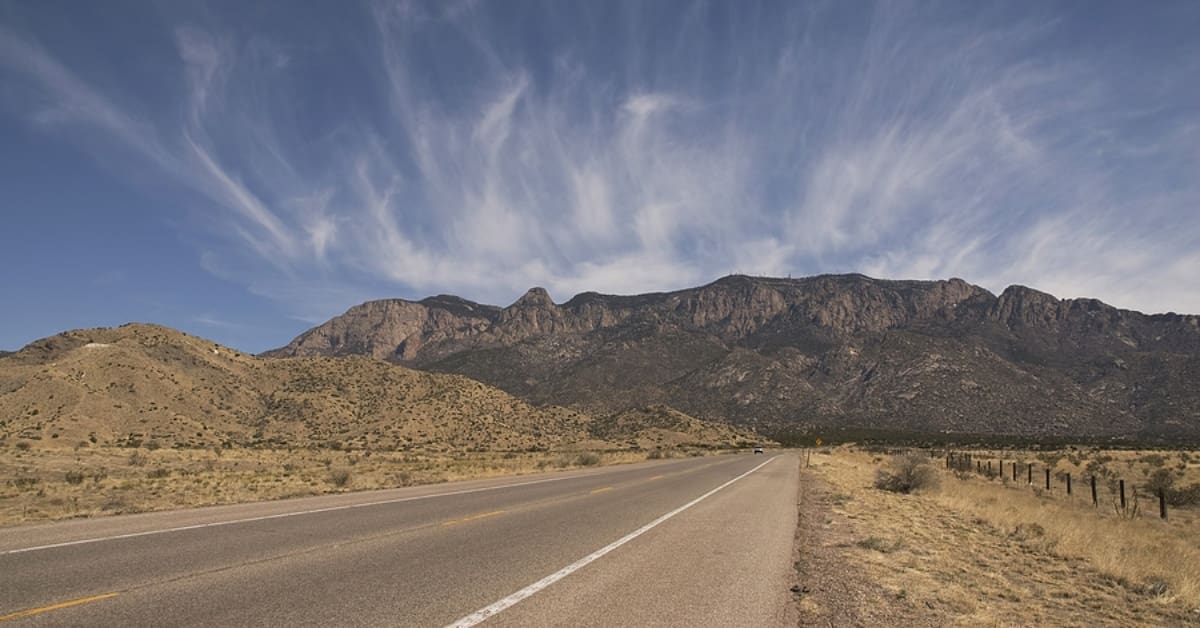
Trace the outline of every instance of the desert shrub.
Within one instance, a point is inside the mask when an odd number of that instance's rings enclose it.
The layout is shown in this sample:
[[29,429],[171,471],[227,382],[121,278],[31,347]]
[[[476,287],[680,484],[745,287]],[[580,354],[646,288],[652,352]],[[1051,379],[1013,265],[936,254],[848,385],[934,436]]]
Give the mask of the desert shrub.
[[1053,468],[1065,457],[1063,453],[1054,451],[1056,452],[1046,452],[1038,454],[1037,458],[1047,466]]
[[147,473],[147,477],[152,479],[156,479],[165,478],[169,476],[171,472],[168,468],[156,468],[151,470]]
[[82,484],[85,478],[85,474],[81,471],[69,471],[65,473],[65,480],[68,484],[77,485]]
[[10,480],[10,484],[17,488],[22,490],[31,488],[39,483],[39,478],[28,476],[19,476]]
[[907,494],[917,490],[934,487],[937,482],[937,473],[926,457],[917,452],[910,452],[893,456],[886,468],[879,469],[876,474],[875,487],[887,491]]
[[128,462],[132,466],[143,466],[147,463],[148,459],[146,455],[139,451],[135,451],[130,454]]
[[1164,466],[1166,461],[1166,457],[1160,454],[1148,454],[1141,456],[1139,460],[1143,463],[1155,468]]
[[1171,489],[1174,484],[1176,477],[1169,469],[1163,468],[1157,468],[1147,479],[1145,485],[1146,489],[1153,495],[1157,495],[1160,490],[1165,491]]
[[667,457],[662,449],[655,449],[650,451],[647,455],[647,459],[651,460],[660,459]]
[[902,546],[902,542],[898,540],[891,542],[879,537],[871,536],[864,539],[857,541],[856,545],[862,548],[877,551],[883,553],[890,553],[899,550]]
[[331,468],[329,474],[329,482],[337,487],[345,487],[350,483],[352,476],[350,469],[342,467]]
[[1020,540],[1027,540],[1035,538],[1045,537],[1046,531],[1044,527],[1037,523],[1018,523],[1010,534],[1010,537]]
[[18,441],[15,446],[18,450],[23,451],[27,451],[31,449],[31,444],[27,441]]
[[1102,478],[1106,478],[1110,477],[1114,474],[1106,467],[1104,463],[1096,459],[1093,459],[1085,466],[1084,473],[1089,476],[1096,476]]
[[1166,597],[1170,592],[1170,588],[1167,582],[1162,577],[1153,577],[1146,582],[1142,588],[1142,592],[1148,596],[1158,598]]
[[576,464],[580,466],[593,466],[598,465],[601,461],[600,456],[593,452],[587,452],[578,455],[575,461]]
[[100,506],[101,511],[108,512],[122,512],[129,508],[129,504],[123,497],[114,495],[107,498]]
[[1185,487],[1167,489],[1165,495],[1166,501],[1173,506],[1183,506],[1200,505],[1200,484],[1192,484]]
[[408,471],[398,471],[393,476],[393,483],[395,486],[404,487],[415,485],[413,474]]

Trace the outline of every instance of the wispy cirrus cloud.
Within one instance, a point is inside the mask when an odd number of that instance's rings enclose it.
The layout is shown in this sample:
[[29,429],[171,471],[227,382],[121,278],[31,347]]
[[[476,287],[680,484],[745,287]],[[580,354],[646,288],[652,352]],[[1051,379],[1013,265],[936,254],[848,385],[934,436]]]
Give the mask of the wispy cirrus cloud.
[[742,12],[696,2],[668,7],[551,7],[528,13],[487,4],[376,3],[363,6],[356,23],[322,51],[291,49],[225,26],[171,25],[180,80],[159,87],[178,90],[177,111],[163,111],[85,79],[28,36],[0,30],[0,55],[38,94],[27,108],[32,120],[48,128],[81,128],[115,141],[196,197],[191,224],[204,232],[204,266],[215,274],[286,303],[301,317],[320,318],[368,296],[449,292],[503,304],[531,285],[545,285],[561,300],[583,289],[625,293],[690,286],[729,272],[776,274],[858,271],[885,277],[964,277],[997,291],[1009,283],[1030,284],[1065,296],[1094,295],[1127,307],[1200,311],[1200,277],[1189,271],[1200,247],[1200,223],[1190,218],[1200,199],[1199,112],[1170,104],[1200,101],[1185,54],[1154,67],[1166,80],[1136,83],[1142,64],[1163,60],[1130,52],[1099,56],[1067,44],[1074,24],[1050,6],[1035,16],[1007,16],[999,6],[964,16],[952,5],[757,5]]

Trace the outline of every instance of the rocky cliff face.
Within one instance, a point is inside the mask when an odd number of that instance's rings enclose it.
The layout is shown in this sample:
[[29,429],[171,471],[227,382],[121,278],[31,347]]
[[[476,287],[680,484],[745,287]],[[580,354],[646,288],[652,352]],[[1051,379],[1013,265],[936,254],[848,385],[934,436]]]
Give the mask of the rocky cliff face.
[[772,429],[845,425],[902,430],[1093,436],[1124,435],[1200,435],[1200,347],[1200,316],[1148,315],[1114,308],[1092,299],[1063,299],[1015,285],[998,296],[963,281],[883,281],[855,275],[786,279],[731,276],[699,288],[634,296],[581,294],[558,306],[543,289],[535,288],[504,309],[444,296],[413,302],[394,300],[365,303],[306,333],[269,356],[368,354],[424,369],[464,374],[539,403],[556,403],[606,413],[662,402],[700,417]]

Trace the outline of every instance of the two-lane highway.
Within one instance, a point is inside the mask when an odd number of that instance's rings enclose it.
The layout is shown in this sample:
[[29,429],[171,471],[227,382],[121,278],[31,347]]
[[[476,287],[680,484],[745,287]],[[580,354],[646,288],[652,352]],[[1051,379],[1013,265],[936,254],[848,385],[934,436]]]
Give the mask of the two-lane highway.
[[399,626],[490,625],[778,625],[788,622],[791,607],[787,589],[796,516],[797,458],[788,454],[772,457],[744,455],[654,462],[590,470],[81,521],[0,530],[0,622],[13,625]]

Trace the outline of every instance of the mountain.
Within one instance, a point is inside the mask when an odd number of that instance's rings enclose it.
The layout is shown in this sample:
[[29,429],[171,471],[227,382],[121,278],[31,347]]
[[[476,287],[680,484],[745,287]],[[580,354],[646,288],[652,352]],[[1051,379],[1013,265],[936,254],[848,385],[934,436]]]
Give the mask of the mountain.
[[[261,359],[166,327],[133,324],[113,329],[76,330],[40,340],[0,360],[0,439],[23,439],[70,446],[83,440],[104,444],[179,447],[245,446],[413,449],[427,451],[558,449],[576,446],[627,448],[627,440],[640,442],[660,435],[661,425],[628,423],[597,436],[593,418],[576,410],[553,406],[535,407],[504,392],[459,375],[423,372],[367,357],[340,359],[317,357],[276,360]],[[679,424],[671,441],[715,446],[755,439],[743,432],[702,430],[694,424]]]
[[776,431],[847,427],[922,432],[1072,437],[1199,437],[1200,425],[1200,317],[1171,314],[1149,315],[1115,308],[1093,299],[1062,299],[1022,286],[1011,286],[998,296],[964,281],[888,281],[857,275],[827,275],[796,279],[729,276],[699,288],[631,296],[581,293],[560,306],[542,288],[534,288],[504,309],[443,295],[414,302],[397,299],[366,302],[303,334],[265,356],[370,356],[426,370],[466,375],[538,404],[558,404],[597,414],[611,414],[651,404],[665,404],[699,418]]

